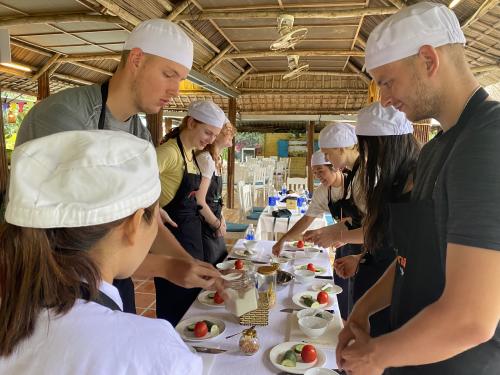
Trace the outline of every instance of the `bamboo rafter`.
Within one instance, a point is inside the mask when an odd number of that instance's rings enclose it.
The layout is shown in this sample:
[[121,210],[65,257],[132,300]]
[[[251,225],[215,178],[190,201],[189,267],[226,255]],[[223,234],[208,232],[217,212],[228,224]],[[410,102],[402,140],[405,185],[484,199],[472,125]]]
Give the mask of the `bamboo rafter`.
[[[7,28],[5,27],[32,24],[60,23],[75,22],[99,22],[103,23],[126,24],[123,20],[118,17],[112,16],[107,16],[83,14],[71,14],[67,15],[59,15],[37,16],[26,16],[16,17],[0,18],[0,27]],[[99,2],[104,0],[95,0]]]

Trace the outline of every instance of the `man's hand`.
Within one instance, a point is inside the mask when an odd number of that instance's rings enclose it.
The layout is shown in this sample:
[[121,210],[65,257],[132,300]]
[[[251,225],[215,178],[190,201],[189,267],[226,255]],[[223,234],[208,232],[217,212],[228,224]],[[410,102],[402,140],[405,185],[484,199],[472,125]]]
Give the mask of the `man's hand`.
[[283,236],[282,239],[281,239],[274,244],[272,248],[272,254],[276,256],[279,256],[284,246],[285,241],[283,241]]
[[170,257],[166,263],[167,267],[166,268],[164,277],[176,285],[186,288],[193,288],[197,287],[205,289],[210,289],[216,287],[215,283],[220,279],[220,274],[211,264],[203,262],[193,258],[191,259]]
[[345,279],[350,278],[354,276],[358,267],[358,265],[361,259],[361,255],[349,255],[335,260],[334,267],[336,274]]
[[341,368],[343,367],[344,361],[342,357],[342,353],[343,351],[355,337],[354,333],[351,328],[352,323],[358,327],[363,327],[362,330],[368,335],[370,331],[370,327],[369,318],[360,317],[354,316],[355,312],[354,310],[344,328],[340,332],[338,338],[338,343],[336,349],[336,357],[337,365]]
[[220,220],[220,226],[216,232],[216,236],[219,237],[223,237],[226,235],[226,231],[227,229],[225,219],[222,217]]
[[384,368],[380,367],[377,363],[376,346],[372,338],[368,334],[368,333],[353,323],[349,323],[349,327],[354,336],[354,341],[341,351],[341,356],[343,361],[342,366],[349,374],[356,375],[380,375],[384,372]]
[[344,232],[348,230],[344,223],[344,220],[335,224],[318,229],[305,232],[304,236],[304,240],[313,243],[322,247],[328,247],[338,245],[343,242],[342,236]]
[[171,225],[173,227],[178,227],[176,223],[172,220],[168,214],[164,209],[160,207],[159,210],[160,218],[162,223]]

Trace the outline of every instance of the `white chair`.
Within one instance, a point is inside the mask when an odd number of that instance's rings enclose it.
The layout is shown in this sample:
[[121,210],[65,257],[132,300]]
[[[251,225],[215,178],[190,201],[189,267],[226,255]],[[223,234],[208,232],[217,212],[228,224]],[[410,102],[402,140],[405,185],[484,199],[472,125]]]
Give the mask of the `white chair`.
[[256,202],[258,197],[259,192],[262,192],[263,198],[264,200],[266,196],[267,187],[266,182],[267,170],[261,166],[252,169],[252,173],[253,179],[252,184],[253,202]]
[[303,191],[307,189],[307,178],[300,178],[298,177],[290,178],[291,177],[287,178],[287,189],[296,192]]

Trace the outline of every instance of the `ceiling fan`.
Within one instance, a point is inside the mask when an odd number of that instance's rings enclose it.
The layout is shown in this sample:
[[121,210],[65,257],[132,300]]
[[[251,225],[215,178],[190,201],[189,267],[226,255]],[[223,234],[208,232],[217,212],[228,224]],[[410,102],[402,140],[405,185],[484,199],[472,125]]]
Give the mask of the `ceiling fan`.
[[283,81],[284,80],[290,80],[296,78],[297,78],[309,70],[309,64],[299,65],[299,56],[297,55],[289,55],[288,57],[287,55],[288,63],[288,67],[290,71],[282,76]]
[[274,51],[279,51],[286,50],[292,48],[299,42],[305,38],[308,31],[305,27],[293,29],[294,16],[290,15],[280,15],[277,20],[278,24],[278,30],[281,36],[280,38],[275,41],[270,45],[270,49]]

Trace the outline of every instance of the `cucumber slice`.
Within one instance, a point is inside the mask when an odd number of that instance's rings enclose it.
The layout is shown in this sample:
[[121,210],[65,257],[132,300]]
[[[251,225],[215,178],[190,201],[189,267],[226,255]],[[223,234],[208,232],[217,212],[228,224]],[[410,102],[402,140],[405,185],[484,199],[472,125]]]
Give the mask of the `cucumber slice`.
[[313,302],[310,306],[312,308],[317,308],[321,306],[322,305],[318,302],[317,301]]
[[210,329],[210,332],[212,336],[215,336],[219,334],[219,329],[218,325],[214,324],[213,324]]
[[209,331],[211,331],[212,328],[215,324],[213,322],[206,320],[203,321],[206,323],[208,330]]
[[195,328],[196,323],[194,323],[189,325],[188,324],[187,329],[188,331],[193,332]]
[[297,357],[294,351],[292,350],[287,350],[289,351],[285,352],[283,359],[280,363],[282,366],[289,367],[296,367]]
[[209,293],[208,295],[207,293],[207,298],[212,299],[214,299],[215,293]]
[[296,345],[295,345],[294,349],[295,353],[300,354],[304,346],[304,344],[298,344]]

